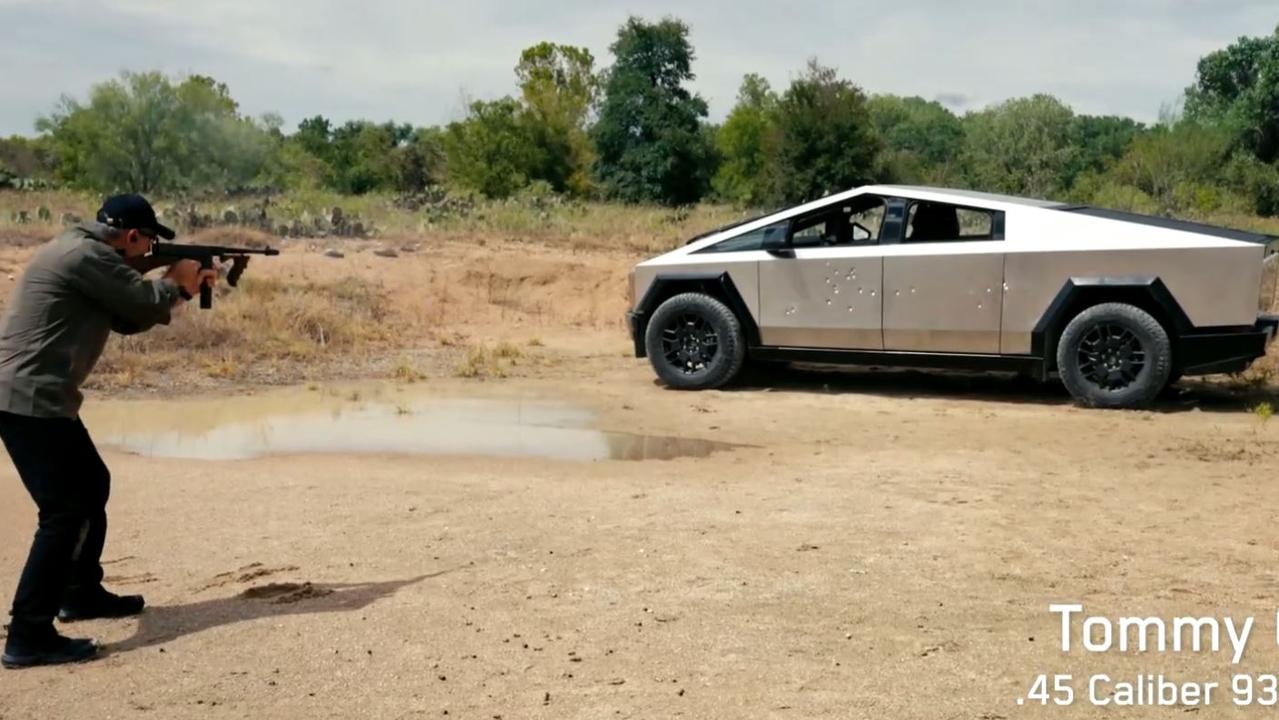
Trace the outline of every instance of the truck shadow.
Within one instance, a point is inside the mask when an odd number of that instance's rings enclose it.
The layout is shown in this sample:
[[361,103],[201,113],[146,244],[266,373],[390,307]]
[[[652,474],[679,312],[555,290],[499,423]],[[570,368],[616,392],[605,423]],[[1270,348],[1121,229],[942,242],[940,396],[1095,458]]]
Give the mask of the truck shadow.
[[1273,384],[1265,385],[1207,379],[1187,379],[1179,382],[1172,393],[1166,393],[1166,397],[1161,399],[1161,406],[1153,409],[1218,411],[1223,412],[1252,411],[1260,405],[1267,404],[1274,410],[1279,410],[1279,388]]
[[[826,394],[860,394],[903,399],[932,398],[1056,406],[1070,406],[1074,401],[1057,379],[1042,381],[1009,373],[983,373],[796,364],[791,366],[746,372],[726,390],[740,392],[781,391]],[[1248,411],[1262,403],[1267,403],[1279,410],[1279,388],[1272,385],[1250,385],[1219,380],[1190,378],[1182,380],[1164,392],[1148,410],[1156,412],[1172,413],[1198,410],[1224,412]]]
[[451,571],[446,570],[402,580],[359,583],[294,583],[272,584],[252,588],[233,596],[180,604],[148,607],[141,615],[134,635],[124,640],[106,645],[104,649],[107,654],[122,653],[163,644],[181,637],[232,624],[285,616],[358,611],[407,587]]

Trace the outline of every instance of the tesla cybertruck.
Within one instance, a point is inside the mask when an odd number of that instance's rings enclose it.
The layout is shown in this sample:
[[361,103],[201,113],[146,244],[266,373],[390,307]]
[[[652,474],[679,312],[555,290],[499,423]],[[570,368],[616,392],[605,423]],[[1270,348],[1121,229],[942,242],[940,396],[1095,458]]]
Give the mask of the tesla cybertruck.
[[1279,317],[1260,312],[1275,301],[1279,238],[1231,229],[1078,205],[975,192],[910,186],[866,186],[707,233],[674,250],[638,264],[631,272],[629,325],[637,357],[647,357],[663,383],[679,389],[714,388],[730,382],[748,362],[790,362],[1009,371],[1060,380],[1080,404],[1099,407],[1140,407],[1184,375],[1240,372],[1264,354],[1279,329]]

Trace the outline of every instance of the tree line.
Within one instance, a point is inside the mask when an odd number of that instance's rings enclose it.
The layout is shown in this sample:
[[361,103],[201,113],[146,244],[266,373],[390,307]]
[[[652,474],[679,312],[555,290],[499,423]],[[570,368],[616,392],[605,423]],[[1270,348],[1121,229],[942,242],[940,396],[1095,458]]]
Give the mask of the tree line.
[[499,198],[522,192],[552,192],[586,198],[677,205],[710,200],[774,208],[869,182],[921,183],[1056,198],[1152,213],[1200,214],[1233,213],[1279,214],[1279,27],[1269,36],[1246,37],[1201,59],[1180,110],[1149,126],[1124,117],[1082,115],[1052,96],[1039,94],[958,115],[936,101],[867,92],[815,59],[777,90],[758,74],[744,76],[734,107],[722,123],[708,123],[707,101],[689,89],[695,57],[688,26],[673,17],[651,23],[632,16],[619,29],[605,70],[585,48],[546,42],[524,49],[515,65],[516,95],[470,102],[463,118],[439,127],[309,117],[287,134],[278,115],[251,117],[242,112],[225,85],[205,76],[171,78],[157,72],[131,73],[94,86],[85,100],[66,97],[36,125],[38,136],[0,139],[0,176],[31,177],[98,191],[182,193],[327,189],[343,193],[414,192],[440,185]]

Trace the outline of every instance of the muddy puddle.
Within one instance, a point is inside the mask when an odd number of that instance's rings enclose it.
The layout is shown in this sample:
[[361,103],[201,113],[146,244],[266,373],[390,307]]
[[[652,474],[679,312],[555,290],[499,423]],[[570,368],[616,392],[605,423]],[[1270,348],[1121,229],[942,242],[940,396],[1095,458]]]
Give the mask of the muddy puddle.
[[307,454],[320,453],[521,456],[581,461],[612,460],[660,460],[704,456],[737,446],[708,440],[604,431],[593,426],[596,417],[588,410],[569,403],[541,400],[426,397],[397,387],[338,390],[329,389],[277,392],[217,399],[98,402],[84,412],[85,423],[99,443],[144,456],[214,460],[235,460],[275,454]]

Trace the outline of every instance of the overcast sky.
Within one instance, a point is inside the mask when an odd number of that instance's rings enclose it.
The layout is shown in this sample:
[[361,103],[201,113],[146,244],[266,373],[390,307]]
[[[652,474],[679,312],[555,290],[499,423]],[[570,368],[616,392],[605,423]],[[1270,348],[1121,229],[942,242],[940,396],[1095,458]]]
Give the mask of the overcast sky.
[[1279,1],[1245,0],[855,0],[784,3],[777,0],[505,0],[202,0],[0,0],[0,98],[0,134],[32,132],[35,117],[50,110],[63,92],[83,98],[89,87],[126,69],[208,74],[226,83],[247,113],[279,112],[291,130],[301,118],[319,113],[339,121],[356,118],[438,124],[460,117],[465,97],[491,99],[514,91],[513,67],[521,49],[543,40],[589,47],[602,67],[612,61],[607,48],[628,14],[654,19],[670,13],[690,24],[696,54],[694,87],[709,101],[712,119],[721,119],[731,108],[742,74],[757,71],[779,89],[813,56],[870,91],[924,96],[961,111],[1036,92],[1051,92],[1084,113],[1116,113],[1151,121],[1191,83],[1197,58],[1244,35],[1269,35],[1279,23]]

